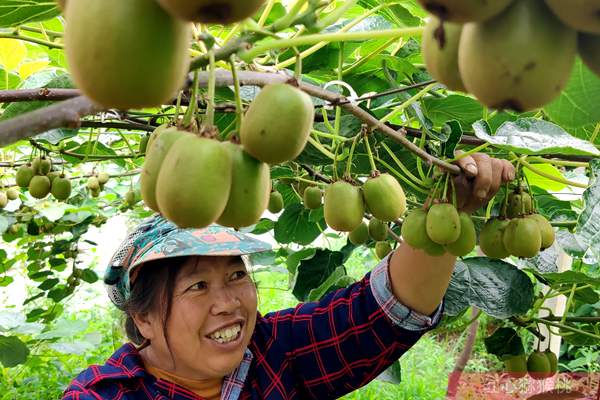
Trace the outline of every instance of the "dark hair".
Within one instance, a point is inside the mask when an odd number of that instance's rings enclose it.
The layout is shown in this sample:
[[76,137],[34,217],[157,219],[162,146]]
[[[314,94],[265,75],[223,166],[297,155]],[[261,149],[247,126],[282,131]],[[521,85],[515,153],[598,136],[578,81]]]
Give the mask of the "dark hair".
[[132,316],[136,314],[145,314],[151,312],[158,312],[160,315],[165,339],[168,347],[169,347],[167,324],[171,312],[174,290],[178,274],[187,257],[175,257],[173,258],[150,261],[139,267],[138,275],[131,287],[130,296],[125,305],[125,328],[128,338],[137,345],[141,345],[146,343],[147,339],[143,337],[136,325]]

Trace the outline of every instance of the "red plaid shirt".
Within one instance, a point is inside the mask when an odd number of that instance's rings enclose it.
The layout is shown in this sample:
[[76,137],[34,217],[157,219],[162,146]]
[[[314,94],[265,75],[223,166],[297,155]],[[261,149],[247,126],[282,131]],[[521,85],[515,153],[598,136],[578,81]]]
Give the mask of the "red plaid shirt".
[[[405,353],[426,332],[437,326],[442,315],[443,303],[431,317],[416,313],[399,302],[392,293],[387,258],[359,282],[330,294],[318,302],[300,304],[296,307],[258,317],[254,334],[241,365],[223,381],[221,400],[252,399],[331,399],[340,397],[370,382]],[[121,399],[142,400],[201,400],[199,396],[174,383],[156,378],[147,372],[134,345],[125,344],[111,356],[104,366],[91,366],[80,374],[65,391],[63,400]]]

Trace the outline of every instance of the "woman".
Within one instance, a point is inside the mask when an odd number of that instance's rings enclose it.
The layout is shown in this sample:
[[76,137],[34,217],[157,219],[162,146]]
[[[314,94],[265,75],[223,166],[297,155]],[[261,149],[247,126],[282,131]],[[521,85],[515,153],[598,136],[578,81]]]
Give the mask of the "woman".
[[[92,366],[80,374],[65,391],[63,399],[210,399],[334,399],[359,388],[375,378],[409,349],[425,333],[438,324],[442,314],[444,294],[448,286],[455,260],[453,256],[432,257],[403,244],[360,281],[327,296],[319,302],[301,304],[294,308],[261,316],[257,311],[256,289],[247,272],[248,255],[267,250],[270,246],[237,232],[216,226],[200,230],[181,230],[158,216],[144,223],[131,234],[114,256],[105,276],[110,298],[126,315],[126,331],[132,343],[121,346],[103,366]],[[479,208],[495,195],[502,183],[514,179],[514,169],[510,163],[479,154],[458,161],[465,174],[458,179],[457,193],[462,209],[471,212]]]

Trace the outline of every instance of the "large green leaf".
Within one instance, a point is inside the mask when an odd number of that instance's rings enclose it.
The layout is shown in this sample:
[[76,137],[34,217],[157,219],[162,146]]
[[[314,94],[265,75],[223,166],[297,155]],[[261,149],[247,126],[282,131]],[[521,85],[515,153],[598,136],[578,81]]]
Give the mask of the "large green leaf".
[[589,142],[572,136],[559,126],[547,121],[531,118],[524,118],[513,122],[509,121],[501,125],[494,135],[491,134],[489,127],[484,121],[479,121],[472,125],[476,136],[492,144],[496,147],[509,151],[513,151],[520,154],[537,155],[548,154],[567,155],[585,155],[600,156],[600,151]]
[[280,243],[291,243],[293,242],[304,245],[308,245],[314,241],[326,227],[325,221],[321,220],[317,222],[311,222],[310,217],[310,210],[307,210],[302,204],[297,203],[288,205],[275,224],[274,231],[275,239]]
[[597,123],[600,119],[600,109],[597,105],[600,101],[600,79],[579,60],[577,60],[571,77],[566,87],[558,98],[543,109],[550,117],[553,121],[562,126],[572,128],[578,128]]
[[2,0],[0,3],[0,27],[10,27],[32,22],[44,21],[55,17],[60,13],[54,0]]
[[5,367],[9,368],[14,367],[25,362],[29,353],[29,349],[17,336],[4,336],[0,335],[0,363]]
[[466,96],[453,94],[443,98],[433,97],[427,97],[422,100],[424,114],[437,126],[441,126],[445,123],[452,120],[456,120],[464,127],[468,127],[483,117],[483,108],[481,104],[472,98]]
[[515,356],[524,354],[524,349],[521,338],[515,330],[511,328],[499,328],[490,336],[484,339],[486,350],[489,354],[493,354],[502,360],[502,356],[507,355],[511,355]]
[[584,211],[580,215],[576,229],[576,234],[577,242],[583,244],[588,247],[597,260],[600,260],[600,160],[593,160],[590,164],[592,175],[591,184],[589,188],[585,191],[583,196],[585,207]]
[[502,319],[525,313],[531,308],[533,301],[533,288],[530,278],[523,272],[514,266],[501,260],[495,260],[484,257],[476,257],[457,261],[445,299],[445,313],[449,315],[457,315],[469,306],[474,305],[491,316]]

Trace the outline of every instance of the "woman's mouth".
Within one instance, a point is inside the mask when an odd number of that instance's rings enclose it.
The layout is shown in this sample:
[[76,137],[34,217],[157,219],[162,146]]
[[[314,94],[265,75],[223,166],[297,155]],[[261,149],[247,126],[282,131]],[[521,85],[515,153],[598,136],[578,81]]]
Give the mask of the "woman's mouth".
[[234,342],[240,338],[242,330],[242,325],[243,324],[239,323],[234,324],[216,331],[209,335],[207,337],[213,341],[220,344],[226,344]]

